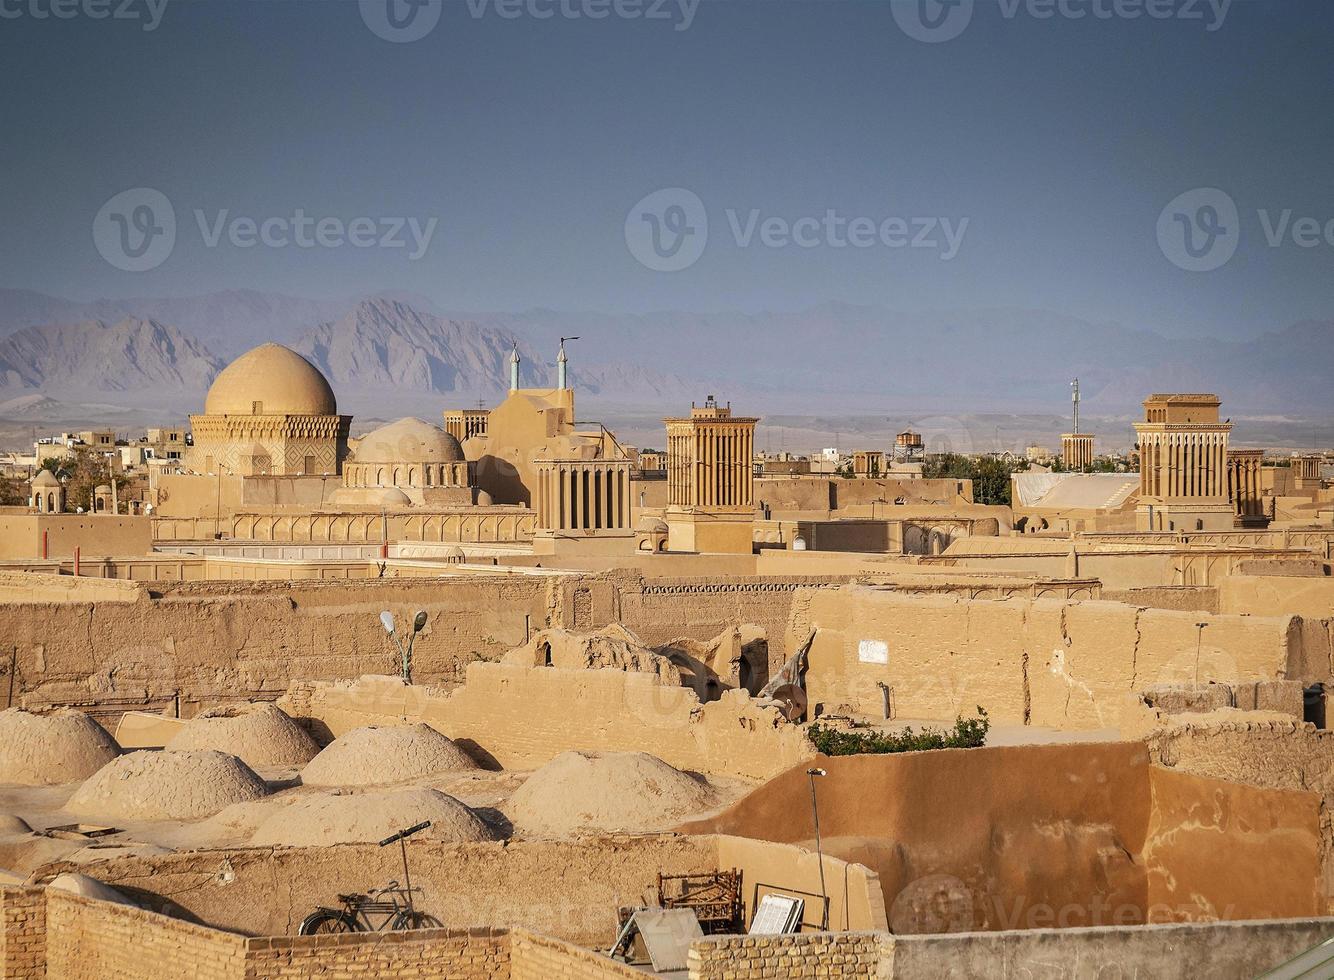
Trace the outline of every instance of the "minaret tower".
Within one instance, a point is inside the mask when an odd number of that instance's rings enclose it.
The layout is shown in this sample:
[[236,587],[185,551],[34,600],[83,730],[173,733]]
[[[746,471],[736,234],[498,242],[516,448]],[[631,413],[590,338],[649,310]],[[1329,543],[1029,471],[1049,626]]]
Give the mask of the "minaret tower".
[[573,337],[560,337],[560,346],[557,359],[558,377],[558,388],[564,390],[569,388],[568,373],[568,359],[565,348],[566,341],[572,341],[580,339],[577,335]]
[[514,345],[509,359],[510,371],[510,390],[515,391],[519,390],[519,367],[521,360],[518,350],[516,341]]

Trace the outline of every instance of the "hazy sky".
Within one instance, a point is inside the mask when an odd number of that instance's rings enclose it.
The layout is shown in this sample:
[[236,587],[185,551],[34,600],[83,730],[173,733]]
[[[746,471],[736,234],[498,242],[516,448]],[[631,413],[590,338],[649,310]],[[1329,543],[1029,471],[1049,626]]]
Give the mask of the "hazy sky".
[[[1304,318],[1334,319],[1334,4],[1324,0],[967,0],[952,8],[926,0],[790,0],[576,0],[442,0],[366,0],[53,0],[0,0],[0,57],[7,89],[0,107],[0,284],[82,299],[252,288],[329,298],[385,288],[421,292],[446,309],[791,309],[833,300],[906,308],[1037,307],[1172,332],[1248,336]],[[102,211],[114,196],[135,187],[159,191],[176,216],[175,245],[150,271],[123,271],[94,242],[131,245],[164,231],[156,212],[136,212],[139,197]],[[708,221],[707,245],[690,261],[703,230],[678,194],[632,208],[663,187],[696,194]],[[656,229],[663,264],[687,263],[680,272],[655,271],[636,259]],[[422,257],[406,219],[437,223]],[[254,235],[237,217],[269,222],[270,242],[242,247]],[[404,248],[352,247],[351,234],[404,241]],[[417,40],[391,42],[390,14],[410,33],[435,24]],[[303,247],[321,218],[335,246]],[[1195,188],[1219,188],[1227,197],[1191,195],[1164,214],[1168,202]],[[1180,251],[1190,221],[1194,252]]]

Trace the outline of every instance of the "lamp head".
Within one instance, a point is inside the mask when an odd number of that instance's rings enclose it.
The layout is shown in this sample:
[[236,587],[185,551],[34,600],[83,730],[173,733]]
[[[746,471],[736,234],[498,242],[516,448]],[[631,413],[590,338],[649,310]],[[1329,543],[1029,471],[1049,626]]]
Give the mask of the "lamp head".
[[393,633],[395,625],[393,614],[389,610],[381,611],[380,617],[380,621],[387,633]]
[[812,768],[807,770],[807,774],[813,777],[817,776],[822,777],[827,776],[827,771],[822,768]]
[[413,626],[413,632],[418,633],[423,629],[427,622],[428,616],[426,610],[420,610],[414,615]]

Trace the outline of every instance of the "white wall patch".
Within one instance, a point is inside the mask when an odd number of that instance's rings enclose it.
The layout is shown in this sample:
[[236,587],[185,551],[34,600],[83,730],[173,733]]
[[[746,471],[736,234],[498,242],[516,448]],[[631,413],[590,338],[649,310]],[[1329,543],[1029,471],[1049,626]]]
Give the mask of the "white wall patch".
[[888,664],[888,647],[884,641],[862,639],[859,643],[858,652],[858,658],[861,663]]

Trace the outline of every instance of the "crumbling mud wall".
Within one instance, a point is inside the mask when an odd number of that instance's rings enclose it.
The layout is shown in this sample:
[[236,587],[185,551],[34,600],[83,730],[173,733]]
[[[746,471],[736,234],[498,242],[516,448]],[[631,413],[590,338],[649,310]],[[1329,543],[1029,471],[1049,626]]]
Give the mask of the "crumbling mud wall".
[[297,678],[338,679],[398,671],[397,658],[378,621],[379,611],[389,609],[404,623],[420,608],[430,617],[414,651],[414,679],[447,687],[461,683],[467,664],[479,660],[494,661],[544,627],[590,630],[621,620],[651,645],[682,637],[709,640],[739,623],[756,623],[768,633],[771,669],[779,668],[786,658],[784,632],[799,595],[830,581],[816,577],[751,578],[727,582],[705,579],[646,579],[637,573],[511,575],[343,581],[294,581],[137,583],[59,578],[25,572],[0,599],[0,665],[13,666],[14,690],[0,689],[16,706],[78,705],[109,719],[130,708],[161,709],[180,700],[183,717],[221,700],[277,697]]
[[1322,730],[1300,720],[1264,717],[1235,712],[1214,713],[1176,716],[1146,739],[1154,763],[1180,773],[1188,773],[1281,790],[1313,791],[1319,796],[1320,856],[1320,890],[1329,911],[1334,911],[1334,731]]
[[708,640],[726,628],[747,622],[763,627],[769,641],[769,671],[772,676],[795,651],[785,637],[792,614],[807,602],[810,591],[835,586],[851,581],[851,576],[794,575],[746,578],[608,579],[616,591],[611,613],[649,645],[658,645],[682,636]]
[[222,583],[181,584],[142,594],[134,601],[0,602],[3,667],[13,666],[13,689],[0,688],[17,705],[40,707],[56,704],[86,706],[105,719],[130,708],[162,708],[180,698],[183,716],[223,700],[278,698],[295,679],[313,677],[332,679],[398,671],[398,659],[377,617],[386,607],[407,623],[416,609],[427,610],[428,624],[414,647],[414,677],[444,685],[461,682],[465,664],[478,659],[496,659],[523,641],[531,630],[547,626],[560,602],[562,580],[554,577],[459,578],[356,582]]
[[1153,767],[1149,771],[1150,816],[1147,837],[1139,858],[1148,874],[1147,916],[1150,922],[1265,919],[1324,914],[1317,858],[1321,848],[1319,796],[1308,791],[1266,789]]
[[[792,845],[721,837],[660,834],[460,845],[414,839],[408,849],[416,906],[449,928],[518,927],[593,948],[608,948],[615,935],[617,906],[656,904],[657,875],[709,873],[721,869],[740,869],[748,892],[756,882],[772,888],[818,892],[818,871],[814,855]],[[251,936],[290,936],[317,905],[337,905],[335,896],[403,879],[398,849],[344,844],[309,848],[248,848],[117,858],[94,865],[53,864],[39,870],[33,879],[44,882],[65,870],[80,870],[130,894],[145,908]],[[885,928],[878,881],[870,870],[827,856],[824,869],[834,898],[833,926],[847,919],[857,928]]]
[[1308,624],[1296,617],[1210,616],[1194,612],[1140,608],[1115,602],[1044,599],[971,600],[949,596],[910,596],[856,585],[811,592],[796,604],[788,633],[789,647],[816,630],[807,680],[811,703],[828,714],[847,709],[878,717],[888,695],[896,717],[949,719],[984,706],[994,720],[1068,729],[1116,729],[1129,694],[1157,685],[1279,679],[1324,680],[1330,675],[1330,634],[1323,624]]
[[466,685],[450,692],[402,683],[397,678],[368,676],[352,683],[298,682],[278,704],[293,717],[307,720],[318,737],[333,737],[358,726],[403,721],[423,721],[472,751],[479,759],[509,769],[535,769],[566,750],[646,751],[683,770],[762,779],[810,757],[814,752],[803,730],[782,720],[775,708],[759,708],[744,691],[726,691],[719,700],[703,705],[691,689],[659,683],[652,675],[611,669],[583,670],[477,663],[469,666]]
[[[890,928],[896,934],[1137,924],[1152,921],[1315,915],[1317,798],[1153,771],[1143,743],[1088,743],[1076,745],[983,748],[820,759],[827,776],[815,779],[823,843],[827,853],[868,866],[879,875]],[[682,832],[730,834],[777,841],[808,842],[814,837],[809,777],[804,764],[778,776],[718,816],[683,824]]]

